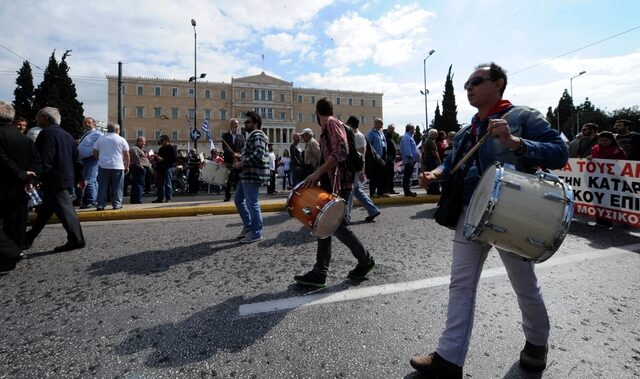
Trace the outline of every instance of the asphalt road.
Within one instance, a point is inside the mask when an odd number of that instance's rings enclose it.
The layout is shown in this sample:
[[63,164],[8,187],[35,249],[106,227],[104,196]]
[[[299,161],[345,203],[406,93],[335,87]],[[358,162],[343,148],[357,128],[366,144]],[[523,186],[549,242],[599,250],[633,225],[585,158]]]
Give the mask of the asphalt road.
[[[327,289],[311,292],[292,283],[292,276],[310,270],[315,258],[316,241],[285,213],[265,213],[265,241],[249,245],[236,243],[241,226],[238,215],[84,223],[88,248],[56,255],[51,249],[64,242],[65,231],[58,225],[47,226],[17,270],[0,278],[0,319],[0,378],[64,377],[137,378],[418,378],[407,362],[413,354],[433,352],[445,320],[451,232],[433,222],[433,204],[421,205],[384,207],[376,223],[362,223],[366,213],[360,209],[354,211],[352,228],[379,263],[367,282],[355,283],[345,278],[356,262],[344,246],[334,239],[334,253]],[[518,367],[519,352],[524,343],[516,300],[495,250],[490,253],[478,294],[475,326],[465,368],[466,378],[600,378],[630,378],[640,376],[640,237],[626,229],[607,230],[574,222],[561,250],[537,270],[552,322],[548,369],[541,375],[528,374]]]

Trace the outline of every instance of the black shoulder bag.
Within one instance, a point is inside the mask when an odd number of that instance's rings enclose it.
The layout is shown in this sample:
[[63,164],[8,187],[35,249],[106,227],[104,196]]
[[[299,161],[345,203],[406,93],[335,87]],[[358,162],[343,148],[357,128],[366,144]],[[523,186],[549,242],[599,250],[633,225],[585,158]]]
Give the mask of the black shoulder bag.
[[[449,174],[444,182],[438,207],[433,217],[437,223],[451,229],[455,229],[463,207],[464,201],[463,197],[464,193],[463,183],[468,171],[472,164],[465,165],[463,169]],[[462,149],[459,149],[453,163],[457,163],[461,157]],[[477,151],[474,155],[477,157]]]

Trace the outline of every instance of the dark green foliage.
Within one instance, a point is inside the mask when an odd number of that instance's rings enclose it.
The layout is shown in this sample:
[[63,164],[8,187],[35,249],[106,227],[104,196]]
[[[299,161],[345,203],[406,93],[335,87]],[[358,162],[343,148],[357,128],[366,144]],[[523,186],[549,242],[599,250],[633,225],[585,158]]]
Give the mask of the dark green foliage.
[[54,49],[46,69],[45,69],[43,81],[38,87],[35,92],[35,109],[38,110],[47,106],[55,107],[59,109],[62,118],[61,127],[66,130],[75,137],[81,136],[83,130],[82,123],[84,116],[83,103],[77,100],[77,94],[75,86],[68,74],[69,68],[66,59],[69,55],[70,50],[66,51],[62,57],[60,63],[57,62]]
[[13,105],[16,113],[16,117],[23,117],[28,120],[28,128],[35,126],[35,113],[33,105],[34,99],[34,90],[32,70],[28,61],[24,61],[22,66],[17,73],[18,75],[16,79],[16,88],[14,91],[14,98]]
[[433,124],[438,125],[437,130],[443,130],[447,133],[451,131],[457,131],[459,128],[459,124],[457,118],[457,108],[455,98],[453,83],[452,64],[449,68],[446,80],[444,93],[442,103],[442,119],[441,124]]

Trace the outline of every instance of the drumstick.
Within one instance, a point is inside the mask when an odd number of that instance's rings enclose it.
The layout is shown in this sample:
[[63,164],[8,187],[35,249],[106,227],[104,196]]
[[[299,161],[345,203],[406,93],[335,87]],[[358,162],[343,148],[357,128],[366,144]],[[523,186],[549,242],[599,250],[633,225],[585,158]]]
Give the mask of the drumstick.
[[223,139],[221,139],[223,143],[227,146],[233,155],[234,159],[234,162],[238,160],[235,156],[235,154],[232,147]]
[[[451,172],[451,173],[455,173],[461,166],[463,164],[469,159],[473,156],[473,155],[488,138],[490,135],[489,131],[487,129],[487,132],[470,150],[454,167]],[[500,117],[500,119],[505,119],[507,115],[512,111],[510,110]]]

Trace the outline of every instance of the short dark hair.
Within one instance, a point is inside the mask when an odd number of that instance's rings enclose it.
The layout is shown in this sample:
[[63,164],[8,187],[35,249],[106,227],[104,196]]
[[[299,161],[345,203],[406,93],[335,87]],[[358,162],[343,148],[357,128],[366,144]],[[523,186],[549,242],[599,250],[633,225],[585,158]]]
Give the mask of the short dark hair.
[[359,126],[359,119],[356,117],[352,115],[347,119],[347,120],[346,124],[350,125],[353,128],[357,129]]
[[615,136],[612,132],[608,131],[603,131],[598,134],[598,138],[605,138],[611,141],[612,141],[612,145],[618,146]]
[[28,120],[26,118],[18,116],[13,119],[12,124],[15,125],[19,122],[28,122]]
[[594,123],[585,123],[583,126],[583,128],[586,127],[591,130],[595,131],[596,132],[598,131],[599,125]]
[[255,122],[257,130],[258,129],[261,129],[262,119],[261,121],[261,116],[257,113],[253,111],[249,111],[246,113],[246,117],[251,119],[254,124]]
[[319,115],[326,116],[333,116],[333,105],[330,100],[326,97],[319,99],[317,103],[316,104],[316,111]]
[[484,63],[479,65],[475,67],[476,70],[484,68],[489,68],[490,78],[492,81],[496,81],[503,78],[504,85],[501,89],[500,95],[502,95],[506,89],[507,83],[507,75],[505,70],[494,62]]
[[630,127],[631,125],[631,121],[626,119],[618,119],[620,120],[616,120],[615,123],[623,123],[626,127]]

